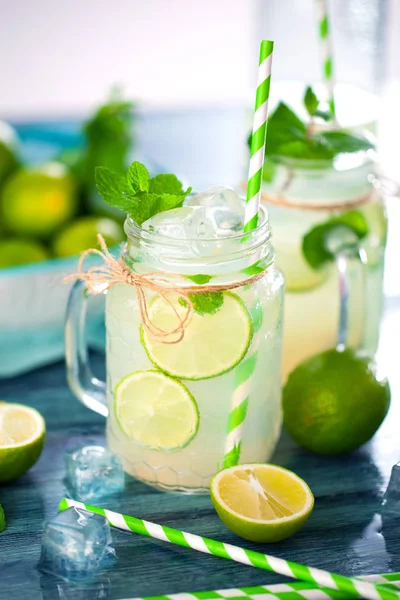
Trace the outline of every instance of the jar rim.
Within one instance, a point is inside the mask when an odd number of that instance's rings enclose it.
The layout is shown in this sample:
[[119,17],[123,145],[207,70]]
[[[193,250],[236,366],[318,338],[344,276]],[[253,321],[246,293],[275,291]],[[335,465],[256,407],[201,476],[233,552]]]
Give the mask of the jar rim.
[[175,245],[185,245],[200,241],[203,243],[220,245],[226,241],[248,241],[251,237],[259,243],[261,237],[264,243],[268,243],[271,239],[271,230],[269,222],[269,216],[266,207],[260,204],[259,213],[259,224],[253,230],[246,232],[239,232],[233,235],[217,238],[196,237],[190,238],[181,238],[149,231],[144,229],[140,226],[129,216],[126,218],[124,226],[125,232],[128,238],[137,237],[149,243]]
[[274,154],[267,157],[277,166],[287,167],[286,168],[300,171],[304,173],[309,172],[315,174],[319,173],[322,174],[328,172],[348,172],[363,167],[369,166],[372,168],[377,162],[377,155],[375,150],[370,149],[352,153],[345,153],[339,154],[332,159],[310,159],[291,157]]

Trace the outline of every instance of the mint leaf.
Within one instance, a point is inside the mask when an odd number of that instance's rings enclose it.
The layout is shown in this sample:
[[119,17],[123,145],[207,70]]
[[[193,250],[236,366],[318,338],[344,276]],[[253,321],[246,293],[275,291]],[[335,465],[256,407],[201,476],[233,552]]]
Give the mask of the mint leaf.
[[336,228],[346,228],[355,234],[359,240],[363,238],[368,234],[368,225],[364,216],[361,212],[353,210],[345,213],[339,217],[335,217],[311,229],[304,237],[302,243],[302,251],[305,259],[313,269],[319,269],[325,264],[334,260],[334,253],[329,249],[328,244],[329,237]]
[[307,111],[310,116],[314,116],[317,110],[319,105],[319,101],[316,95],[310,86],[306,88],[306,90],[303,101],[305,107]]
[[141,192],[148,192],[150,184],[150,176],[147,169],[144,165],[139,162],[135,161],[130,166],[128,170],[127,176],[127,180],[132,192],[134,193]]
[[140,193],[134,197],[138,200],[133,209],[129,211],[129,214],[134,221],[139,225],[146,221],[158,213],[182,206],[184,198],[184,196],[178,196],[170,194],[162,194]]
[[281,102],[268,120],[266,151],[266,155],[280,155],[279,149],[282,145],[289,143],[295,140],[304,140],[306,136],[306,126],[290,108],[285,104]]
[[213,276],[208,275],[204,274],[197,274],[199,275],[188,276],[190,275],[185,275],[186,278],[192,281],[197,285],[203,285],[209,283]]
[[314,113],[313,117],[318,117],[324,120],[325,121],[329,121],[332,119],[332,115],[330,112],[317,109]]
[[176,176],[172,174],[159,174],[151,179],[149,189],[150,193],[164,194],[166,193],[175,195],[180,196],[187,196],[191,191],[191,187],[185,192],[183,189],[182,184]]
[[98,192],[108,204],[126,212],[132,210],[136,200],[131,196],[129,196],[129,188],[126,179],[106,167],[96,167],[95,172],[95,181]]
[[263,172],[262,176],[263,180],[269,183],[272,182],[275,176],[276,170],[276,165],[272,160],[267,157],[266,156],[263,167]]
[[341,153],[349,153],[368,150],[374,148],[374,144],[366,137],[360,134],[353,134],[343,131],[329,131],[317,134],[314,137],[316,141],[320,141],[329,146],[334,155]]
[[210,292],[212,293],[194,294],[189,294],[189,297],[193,305],[194,311],[200,315],[209,314],[214,314],[220,309],[223,304],[224,299],[222,292]]
[[241,272],[246,275],[251,276],[258,274],[264,271],[265,269],[265,264],[263,259],[261,259],[256,262],[242,270]]

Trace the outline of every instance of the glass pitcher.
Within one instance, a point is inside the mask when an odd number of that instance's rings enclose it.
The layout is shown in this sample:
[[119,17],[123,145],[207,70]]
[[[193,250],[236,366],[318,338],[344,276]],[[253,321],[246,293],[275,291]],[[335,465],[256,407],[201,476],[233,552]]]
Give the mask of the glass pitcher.
[[[339,155],[333,162],[297,160],[278,157],[270,162],[263,185],[263,202],[267,205],[273,231],[273,241],[277,264],[284,274],[286,283],[284,310],[283,373],[284,380],[295,367],[310,356],[336,346],[347,346],[374,354],[377,348],[382,307],[382,294],[387,222],[383,201],[375,187],[374,158],[369,152]],[[322,252],[321,240],[325,249],[325,256]]]
[[[190,492],[208,492],[211,477],[221,468],[242,462],[265,462],[271,455],[281,432],[281,357],[283,277],[275,266],[267,212],[261,208],[259,227],[251,232],[222,239],[187,239],[145,231],[128,218],[125,224],[127,240],[122,250],[121,264],[137,277],[149,277],[160,286],[158,290],[143,286],[140,294],[135,286],[127,282],[100,288],[106,295],[106,348],[107,382],[102,382],[93,377],[89,368],[84,336],[84,317],[87,298],[85,283],[78,281],[71,291],[66,320],[66,356],[68,381],[73,392],[83,404],[107,418],[106,437],[109,448],[122,459],[126,472],[157,489]],[[195,308],[182,336],[175,333],[163,340],[160,331],[176,331],[177,316],[184,318],[190,301]],[[180,296],[162,286],[172,285],[191,290],[192,294]]]

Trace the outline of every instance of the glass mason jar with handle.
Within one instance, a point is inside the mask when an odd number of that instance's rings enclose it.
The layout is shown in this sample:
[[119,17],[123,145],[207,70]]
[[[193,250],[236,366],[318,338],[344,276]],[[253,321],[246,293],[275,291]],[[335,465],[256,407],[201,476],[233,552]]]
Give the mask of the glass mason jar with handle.
[[283,372],[284,381],[295,367],[310,356],[336,346],[347,346],[374,354],[377,348],[382,307],[382,293],[387,221],[383,202],[374,186],[374,159],[370,152],[339,155],[333,162],[300,160],[277,157],[269,161],[265,174],[268,181],[263,182],[263,201],[268,207],[274,236],[273,240],[277,264],[284,274],[286,283],[284,311]]
[[[258,228],[252,231],[218,238],[185,238],[175,225],[166,231],[156,227],[142,228],[129,219],[125,223],[127,238],[119,264],[125,281],[94,285],[96,293],[106,292],[106,347],[107,383],[102,382],[93,377],[90,371],[84,337],[84,314],[87,301],[84,281],[77,281],[71,293],[66,318],[66,356],[68,381],[73,392],[82,403],[107,418],[106,435],[109,448],[121,458],[127,473],[159,489],[192,492],[208,491],[210,479],[221,467],[243,462],[264,462],[271,456],[280,433],[281,423],[281,336],[283,292],[283,277],[275,267],[267,212],[261,208]],[[194,210],[183,206],[179,211]]]

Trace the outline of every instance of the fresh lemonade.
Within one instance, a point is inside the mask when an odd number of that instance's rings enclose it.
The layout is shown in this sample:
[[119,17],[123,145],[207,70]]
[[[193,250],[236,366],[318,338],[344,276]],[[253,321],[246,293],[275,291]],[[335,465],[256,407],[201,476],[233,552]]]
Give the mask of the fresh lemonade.
[[[284,274],[286,283],[284,312],[283,373],[284,381],[295,367],[310,356],[335,347],[338,340],[339,316],[341,306],[339,272],[333,256],[321,265],[312,263],[314,251],[317,255],[323,251],[318,234],[323,234],[325,245],[329,236],[337,233],[348,237],[350,246],[359,247],[362,263],[354,256],[349,259],[346,266],[346,276],[348,283],[348,315],[347,344],[354,349],[361,348],[374,355],[377,348],[381,313],[385,247],[387,230],[387,224],[383,202],[367,180],[373,166],[369,160],[359,157],[362,162],[345,165],[340,169],[332,167],[313,169],[292,162],[289,168],[286,161],[277,166],[274,181],[264,184],[265,198],[269,200],[268,207],[274,234],[274,246],[277,264]],[[284,194],[281,190],[290,170],[290,184],[285,187]]]
[[[168,292],[164,296],[146,289],[146,308],[152,332],[144,324],[135,287],[124,283],[113,286],[107,291],[106,308],[107,352],[107,400],[109,411],[107,438],[110,449],[122,458],[125,470],[135,477],[160,489],[191,492],[208,491],[211,478],[220,468],[237,463],[264,462],[271,456],[281,430],[281,337],[283,290],[283,277],[275,267],[267,213],[261,208],[258,229],[243,235],[244,202],[231,189],[218,186],[205,192],[187,197],[183,206],[156,214],[139,225],[132,218],[126,221],[127,242],[122,255],[127,266],[139,275],[151,273],[162,280],[168,272],[169,281],[179,286],[227,286],[227,290],[189,295],[194,311],[181,340],[178,332],[165,338],[153,335],[152,331],[172,332],[188,312],[187,300],[176,293]],[[248,279],[256,276],[258,280],[248,283]]]
[[332,115],[309,86],[304,94],[304,107],[309,119],[306,123],[286,104],[280,103],[269,118],[262,191],[262,196],[270,217],[277,264],[285,276],[283,375],[284,380],[298,364],[313,355],[345,343],[355,349],[361,348],[373,354],[377,348],[382,301],[382,285],[387,225],[383,203],[373,186],[375,165],[374,140],[365,132],[340,130],[332,119]]

